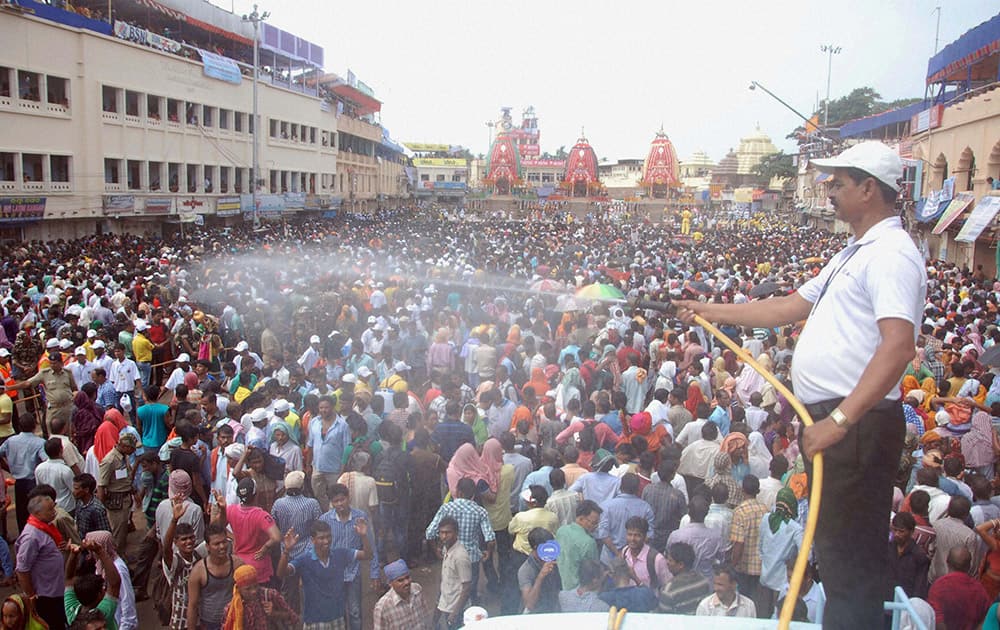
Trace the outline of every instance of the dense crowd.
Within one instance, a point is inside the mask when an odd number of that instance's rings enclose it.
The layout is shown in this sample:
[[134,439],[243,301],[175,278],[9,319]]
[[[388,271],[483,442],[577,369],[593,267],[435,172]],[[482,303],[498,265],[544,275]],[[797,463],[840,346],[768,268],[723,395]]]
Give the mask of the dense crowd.
[[[12,246],[3,251],[0,332],[0,456],[10,475],[19,534],[12,550],[0,540],[0,562],[6,584],[19,587],[3,604],[3,628],[22,630],[37,616],[54,628],[138,628],[137,602],[151,596],[161,622],[172,628],[267,628],[268,620],[307,629],[374,628],[455,628],[481,616],[607,610],[768,618],[781,606],[808,509],[808,484],[798,438],[802,426],[786,398],[703,330],[638,300],[666,303],[678,298],[737,303],[797,290],[845,242],[842,236],[791,225],[776,217],[687,213],[697,238],[682,236],[674,225],[595,219],[573,222],[440,220],[437,211],[415,210],[259,229],[200,230],[180,241],[112,235]],[[995,619],[1000,583],[1000,498],[995,497],[1000,385],[984,356],[998,339],[998,283],[974,271],[930,261],[924,321],[914,359],[901,383],[908,434],[899,465],[887,553],[895,577],[921,616],[959,629]],[[721,328],[787,385],[799,328],[746,329]],[[825,601],[822,564],[810,563],[795,617],[821,624]],[[626,300],[604,301],[574,297],[575,289],[595,282],[617,288]],[[378,591],[374,610],[362,610],[364,581]],[[439,564],[437,573],[410,572]]]

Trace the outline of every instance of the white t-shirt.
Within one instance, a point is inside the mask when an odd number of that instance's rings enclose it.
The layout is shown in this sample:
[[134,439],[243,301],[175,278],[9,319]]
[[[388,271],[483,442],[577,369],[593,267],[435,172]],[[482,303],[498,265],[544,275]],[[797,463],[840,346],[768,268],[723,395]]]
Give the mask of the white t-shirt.
[[[874,225],[857,241],[851,240],[846,248],[833,257],[820,274],[798,289],[800,297],[815,305],[799,338],[793,358],[792,377],[795,394],[806,404],[848,396],[856,386],[881,341],[881,337],[877,322],[882,319],[897,318],[913,323],[915,343],[926,293],[926,274],[923,261],[911,238],[903,229],[899,217],[890,217]],[[899,381],[884,394],[887,399],[899,399]]]

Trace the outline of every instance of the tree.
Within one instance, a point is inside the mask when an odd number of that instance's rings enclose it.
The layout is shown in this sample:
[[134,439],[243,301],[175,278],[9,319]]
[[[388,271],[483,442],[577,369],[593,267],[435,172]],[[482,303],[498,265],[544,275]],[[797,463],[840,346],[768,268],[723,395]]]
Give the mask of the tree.
[[[849,121],[907,106],[924,100],[920,98],[909,98],[899,99],[889,102],[882,101],[881,96],[874,88],[866,86],[853,89],[848,95],[835,99],[831,99],[829,103],[828,124],[832,127],[838,127]],[[821,125],[826,117],[826,100],[820,102],[819,108],[813,113]],[[804,125],[800,125],[786,137],[792,139],[801,137],[805,131]]]
[[568,156],[565,145],[564,145],[559,148],[554,157],[556,159],[566,159]]
[[792,156],[780,152],[778,153],[764,156],[758,164],[754,166],[752,170],[754,174],[758,175],[765,184],[775,177],[786,179],[797,177],[797,172],[793,162]]

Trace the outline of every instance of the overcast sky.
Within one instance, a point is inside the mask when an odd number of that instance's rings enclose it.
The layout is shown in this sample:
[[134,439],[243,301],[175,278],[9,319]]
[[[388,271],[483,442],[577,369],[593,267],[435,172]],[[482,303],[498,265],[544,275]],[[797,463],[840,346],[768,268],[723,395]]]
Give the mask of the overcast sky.
[[[582,126],[600,158],[642,158],[661,123],[682,159],[701,149],[717,162],[758,124],[781,149],[792,148],[784,136],[798,124],[798,118],[764,93],[746,88],[755,79],[807,116],[826,93],[827,57],[819,45],[830,42],[843,50],[833,57],[831,96],[836,99],[858,86],[873,86],[886,100],[923,96],[927,62],[934,51],[936,6],[941,5],[940,48],[998,12],[996,0],[880,0],[717,2],[555,0],[480,2],[460,0],[342,2],[329,0],[255,0],[271,14],[270,23],[325,47],[325,69],[345,76],[348,68],[373,88],[383,104],[382,121],[396,140],[466,145],[476,154],[487,150],[488,120],[496,120],[501,106],[511,106],[517,121],[523,108],[533,104],[538,115],[543,152],[574,144]],[[242,13],[253,3],[248,0],[211,0]]]

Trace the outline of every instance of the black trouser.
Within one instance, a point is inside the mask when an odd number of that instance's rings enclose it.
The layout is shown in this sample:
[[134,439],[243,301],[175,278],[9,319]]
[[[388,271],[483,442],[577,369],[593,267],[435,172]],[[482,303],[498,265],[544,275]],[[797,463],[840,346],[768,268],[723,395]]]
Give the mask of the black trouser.
[[26,478],[24,479],[15,479],[14,491],[15,509],[15,515],[19,533],[23,531],[29,516],[28,507],[28,494],[34,489],[36,482],[34,478]]
[[[850,427],[842,440],[823,452],[824,474],[815,547],[821,577],[827,599],[823,621],[824,629],[880,628],[883,622],[883,602],[890,597],[892,588],[885,547],[889,534],[889,517],[892,505],[892,482],[897,470],[905,432],[905,423],[900,401],[882,401]],[[825,418],[842,400],[838,399],[806,406],[816,422]],[[812,462],[806,461],[806,470],[812,483]]]
[[64,602],[62,597],[47,597],[39,596],[35,604],[37,613],[48,625],[49,630],[64,630],[66,626],[66,622]]
[[156,537],[150,538],[144,535],[139,543],[139,547],[133,561],[129,566],[132,577],[132,584],[134,589],[137,593],[148,594],[147,588],[149,583],[150,573],[158,557],[159,551],[159,542]]

